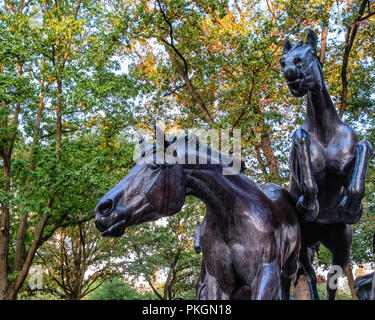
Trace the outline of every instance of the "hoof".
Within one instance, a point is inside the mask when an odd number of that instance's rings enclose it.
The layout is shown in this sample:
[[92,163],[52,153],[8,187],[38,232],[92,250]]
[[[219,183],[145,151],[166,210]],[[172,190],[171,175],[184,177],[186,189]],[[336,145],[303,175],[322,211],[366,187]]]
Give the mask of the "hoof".
[[307,222],[312,222],[317,219],[319,212],[319,203],[316,199],[311,205],[307,206],[303,204],[304,200],[304,198],[305,197],[301,196],[298,201],[297,204],[297,209],[302,213],[303,217],[303,219]]
[[362,214],[363,208],[362,204],[360,201],[358,205],[352,207],[356,208],[354,209],[348,209],[347,199],[346,195],[342,200],[339,205],[338,212],[340,220],[346,224],[353,224],[357,223],[360,219]]

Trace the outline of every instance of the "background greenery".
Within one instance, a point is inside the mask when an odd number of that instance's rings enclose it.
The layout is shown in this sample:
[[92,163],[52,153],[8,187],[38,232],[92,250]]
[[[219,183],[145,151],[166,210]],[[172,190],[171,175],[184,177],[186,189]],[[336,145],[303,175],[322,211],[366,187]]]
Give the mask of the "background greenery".
[[[375,5],[373,1],[241,0],[171,0],[167,1],[87,0],[1,0],[0,5],[0,149],[2,174],[0,180],[0,299],[110,299],[194,297],[194,283],[199,271],[200,257],[192,249],[192,234],[196,221],[204,216],[204,207],[199,201],[189,198],[183,211],[162,223],[145,224],[127,231],[120,240],[101,239],[92,224],[93,210],[100,197],[127,174],[131,167],[134,145],[132,134],[135,128],[150,128],[158,121],[162,121],[167,129],[236,128],[242,131],[242,154],[247,162],[247,174],[257,182],[273,181],[287,187],[289,178],[288,161],[291,133],[300,125],[305,113],[304,100],[291,97],[278,67],[283,39],[289,35],[293,42],[305,38],[309,27],[321,37],[319,53],[330,92],[340,114],[355,130],[360,138],[365,137],[375,145],[374,100]],[[363,219],[355,226],[351,260],[352,266],[375,262],[370,241],[375,228],[374,163],[372,159],[369,169]],[[41,265],[44,271],[44,290],[31,291],[28,285],[30,266]],[[321,247],[315,266],[328,269],[329,253]]]

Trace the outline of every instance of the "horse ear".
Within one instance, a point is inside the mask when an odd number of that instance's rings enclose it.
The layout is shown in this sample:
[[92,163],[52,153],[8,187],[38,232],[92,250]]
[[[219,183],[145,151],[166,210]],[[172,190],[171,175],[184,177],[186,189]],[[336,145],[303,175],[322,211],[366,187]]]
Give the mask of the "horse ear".
[[307,38],[307,44],[311,46],[314,49],[318,48],[317,47],[318,39],[316,34],[313,30],[309,29],[308,31]]
[[291,48],[292,47],[290,41],[289,42],[289,37],[288,37],[284,40],[283,45],[283,52],[284,54],[288,52]]

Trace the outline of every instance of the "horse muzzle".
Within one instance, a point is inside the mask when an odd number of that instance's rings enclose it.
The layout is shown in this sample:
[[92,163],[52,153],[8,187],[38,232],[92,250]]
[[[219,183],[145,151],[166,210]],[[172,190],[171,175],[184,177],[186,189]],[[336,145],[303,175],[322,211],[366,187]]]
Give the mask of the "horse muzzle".
[[100,231],[103,237],[120,237],[125,231],[127,224],[130,219],[131,215],[126,211],[121,211],[114,209],[111,214],[106,216],[100,214],[96,211],[95,220],[95,224],[96,228]]
[[293,95],[296,97],[301,97],[305,95],[308,91],[308,88],[304,85],[303,80],[299,79],[298,80],[289,82],[287,82],[288,87]]
[[105,198],[101,200],[95,209],[95,224],[97,228],[101,233],[103,237],[120,237],[125,231],[126,227],[137,223],[142,220],[150,211],[155,211],[145,195],[138,195],[133,198],[131,202],[126,201],[114,203],[111,199]]

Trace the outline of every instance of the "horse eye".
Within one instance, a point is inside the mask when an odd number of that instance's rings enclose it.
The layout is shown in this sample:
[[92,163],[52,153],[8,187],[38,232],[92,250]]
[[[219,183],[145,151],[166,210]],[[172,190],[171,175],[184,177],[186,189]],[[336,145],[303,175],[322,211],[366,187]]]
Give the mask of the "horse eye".
[[153,163],[149,165],[149,168],[152,170],[158,170],[161,166],[162,165],[155,163]]
[[299,58],[295,58],[294,60],[294,64],[297,66],[301,66],[302,64],[302,60]]

